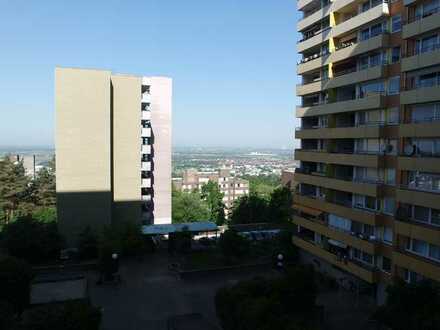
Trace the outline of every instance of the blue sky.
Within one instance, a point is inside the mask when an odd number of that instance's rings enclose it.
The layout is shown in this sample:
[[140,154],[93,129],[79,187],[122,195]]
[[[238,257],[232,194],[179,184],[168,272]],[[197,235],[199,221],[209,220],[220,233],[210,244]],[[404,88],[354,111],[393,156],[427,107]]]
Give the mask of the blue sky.
[[110,69],[115,72],[142,75],[167,75],[174,79],[173,144],[177,146],[289,147],[293,146],[295,93],[297,55],[295,49],[297,37],[295,30],[297,15],[294,0],[263,1],[259,0],[117,0],[33,1],[1,0],[0,41],[2,45],[0,56],[0,145],[53,145],[54,123],[54,67],[61,66]]

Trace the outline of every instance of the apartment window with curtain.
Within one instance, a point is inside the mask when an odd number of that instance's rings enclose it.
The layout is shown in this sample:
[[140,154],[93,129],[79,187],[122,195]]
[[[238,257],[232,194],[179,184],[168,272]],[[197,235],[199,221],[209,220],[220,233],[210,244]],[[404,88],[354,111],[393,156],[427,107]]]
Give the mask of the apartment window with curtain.
[[396,15],[391,18],[391,32],[393,33],[400,32],[401,30],[402,24],[401,19],[401,15],[399,14],[400,15]]
[[415,123],[422,122],[427,122],[440,120],[440,103],[432,103],[428,104],[421,104],[413,106],[411,110],[411,122]]
[[396,63],[400,61],[401,53],[401,47],[399,46],[395,47],[393,47],[391,53],[391,63]]
[[388,95],[394,95],[399,94],[400,90],[400,76],[394,76],[396,77],[389,78],[388,85]]
[[395,107],[397,108],[393,108],[387,109],[386,114],[386,120],[387,124],[391,125],[398,124],[399,122],[399,108]]
[[396,207],[396,203],[394,198],[390,197],[385,197],[383,200],[384,204],[383,213],[391,215],[395,215],[394,214]]
[[394,168],[386,168],[385,171],[385,183],[388,185],[395,185],[396,183],[396,169]]

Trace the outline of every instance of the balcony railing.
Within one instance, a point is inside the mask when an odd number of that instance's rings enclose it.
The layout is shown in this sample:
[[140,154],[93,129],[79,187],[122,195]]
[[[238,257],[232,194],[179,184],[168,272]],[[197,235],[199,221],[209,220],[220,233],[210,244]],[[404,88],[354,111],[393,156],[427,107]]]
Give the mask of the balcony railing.
[[440,12],[440,7],[436,7],[438,8],[435,8],[426,13],[422,14],[418,14],[414,16],[409,18],[407,22],[403,22],[406,24],[410,24],[414,22],[430,16],[439,12]]
[[309,33],[296,43],[300,43],[312,38],[315,36],[320,34],[332,28],[329,26]]
[[435,186],[434,183],[424,185],[420,185],[415,183],[411,183],[407,184],[400,184],[399,187],[400,189],[407,190],[417,191],[424,192],[432,193],[436,194],[440,194],[440,186]]

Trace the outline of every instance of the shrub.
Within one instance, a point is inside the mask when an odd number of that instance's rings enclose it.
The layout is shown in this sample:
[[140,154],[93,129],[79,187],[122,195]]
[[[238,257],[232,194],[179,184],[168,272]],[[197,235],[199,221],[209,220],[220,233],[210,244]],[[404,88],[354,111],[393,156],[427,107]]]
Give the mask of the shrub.
[[79,255],[81,259],[94,259],[98,257],[98,237],[91,227],[87,226],[80,234],[78,243]]
[[224,330],[267,330],[276,329],[280,330],[307,329],[313,329],[315,326],[314,322],[316,314],[316,291],[313,268],[298,267],[293,269],[283,278],[270,279],[259,278],[241,282],[234,286],[220,289],[216,294],[215,301],[217,315]]
[[250,242],[245,238],[239,235],[236,231],[232,230],[226,230],[220,237],[219,246],[224,256],[228,258],[234,257],[238,258],[246,256],[249,252],[250,246]]
[[75,330],[99,330],[102,316],[99,308],[94,307],[88,303],[80,301],[71,301],[61,304],[53,304],[36,307],[27,311],[23,315],[20,329],[27,330],[43,330],[52,329]]
[[7,257],[0,260],[0,301],[5,301],[11,305],[15,312],[20,313],[28,306],[30,297],[30,288],[32,277],[33,277],[31,267],[25,262],[13,257]]
[[27,261],[33,263],[44,262],[50,260],[57,259],[64,244],[63,240],[58,231],[57,224],[54,222],[44,223],[37,221],[31,217],[28,216],[22,217],[4,227],[4,236],[3,234],[4,243],[10,255]]

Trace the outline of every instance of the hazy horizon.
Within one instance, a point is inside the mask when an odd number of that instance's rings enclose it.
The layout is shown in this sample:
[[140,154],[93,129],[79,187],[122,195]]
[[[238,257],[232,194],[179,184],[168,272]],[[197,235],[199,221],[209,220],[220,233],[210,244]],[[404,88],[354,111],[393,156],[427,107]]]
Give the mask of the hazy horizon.
[[54,68],[58,66],[110,69],[114,72],[139,75],[164,75],[173,78],[173,145],[190,145],[236,147],[250,146],[283,148],[292,147],[295,122],[294,114],[297,54],[295,48],[297,37],[295,26],[297,17],[295,1],[259,2],[248,0],[226,0],[219,2],[196,1],[178,2],[162,0],[134,1],[129,4],[114,0],[93,2],[80,0],[73,2],[29,3],[9,1],[5,3],[0,14],[0,27],[3,32],[5,47],[2,54],[0,85],[2,96],[0,103],[0,144],[20,146],[52,146],[54,139]]

